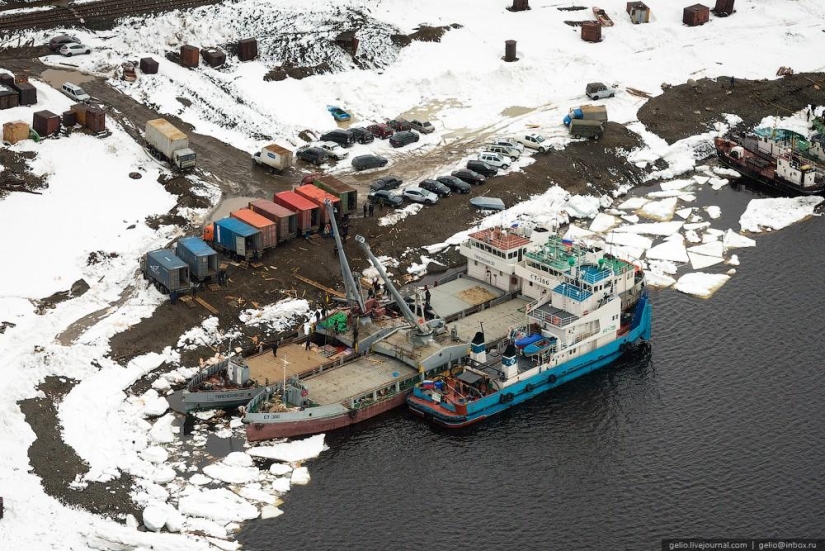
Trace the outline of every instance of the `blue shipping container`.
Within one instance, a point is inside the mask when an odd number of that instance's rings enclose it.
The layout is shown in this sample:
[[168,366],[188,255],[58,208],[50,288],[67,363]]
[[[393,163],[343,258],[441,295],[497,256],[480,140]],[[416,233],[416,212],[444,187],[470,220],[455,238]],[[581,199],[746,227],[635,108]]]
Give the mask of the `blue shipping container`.
[[175,256],[173,252],[165,249],[147,252],[142,265],[144,276],[156,282],[162,292],[175,291],[181,291],[190,289],[189,267],[184,261]]
[[217,252],[210,247],[200,237],[187,237],[179,240],[176,245],[175,254],[189,266],[190,274],[193,279],[201,281],[208,279],[217,273],[218,267],[218,261]]
[[227,217],[214,222],[214,244],[218,247],[236,254],[245,258],[251,256],[256,252],[260,254],[262,250],[262,237],[260,231],[253,227],[235,218]]

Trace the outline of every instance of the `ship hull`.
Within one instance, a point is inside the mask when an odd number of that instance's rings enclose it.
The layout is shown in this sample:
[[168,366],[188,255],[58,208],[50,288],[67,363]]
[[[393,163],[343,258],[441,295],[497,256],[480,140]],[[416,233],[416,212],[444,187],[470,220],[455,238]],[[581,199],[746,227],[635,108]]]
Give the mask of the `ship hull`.
[[264,387],[255,387],[250,389],[215,391],[202,391],[192,392],[184,390],[182,399],[186,411],[210,409],[217,409],[237,407],[244,405],[264,389]]

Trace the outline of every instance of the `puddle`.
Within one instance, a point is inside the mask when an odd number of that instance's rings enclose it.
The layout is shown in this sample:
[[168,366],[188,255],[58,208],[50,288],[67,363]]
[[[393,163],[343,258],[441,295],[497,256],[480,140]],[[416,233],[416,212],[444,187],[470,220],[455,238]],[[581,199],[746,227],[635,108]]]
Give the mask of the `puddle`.
[[399,116],[408,120],[414,119],[425,120],[438,120],[438,113],[447,109],[455,109],[464,107],[460,101],[451,98],[444,100],[435,100],[415,107],[399,115]]
[[527,114],[535,110],[532,108],[517,106],[512,106],[505,109],[501,112],[501,115],[507,117],[515,117]]
[[42,80],[48,83],[58,90],[64,82],[69,82],[80,85],[85,82],[93,81],[94,77],[77,71],[67,70],[47,69],[42,72],[40,76]]
[[220,203],[214,211],[209,215],[209,220],[213,221],[224,218],[229,216],[231,212],[247,207],[250,202],[263,198],[261,197],[234,197],[226,199]]

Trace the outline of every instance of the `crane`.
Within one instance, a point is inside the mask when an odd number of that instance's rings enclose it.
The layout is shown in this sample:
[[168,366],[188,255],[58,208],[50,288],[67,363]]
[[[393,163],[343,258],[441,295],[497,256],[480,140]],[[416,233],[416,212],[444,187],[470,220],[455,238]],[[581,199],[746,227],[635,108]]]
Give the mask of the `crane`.
[[350,306],[357,309],[361,315],[367,315],[366,306],[364,300],[348,263],[336,220],[334,209],[332,203],[329,199],[325,199],[324,203],[330,223],[338,252],[339,261],[344,282],[346,298]]
[[434,330],[422,319],[416,317],[410,309],[401,295],[390,280],[378,259],[374,256],[364,237],[358,234],[355,239],[358,244],[364,251],[383,280],[387,289],[389,290],[402,314],[411,325],[413,333],[412,335],[415,340],[424,343],[431,342]]

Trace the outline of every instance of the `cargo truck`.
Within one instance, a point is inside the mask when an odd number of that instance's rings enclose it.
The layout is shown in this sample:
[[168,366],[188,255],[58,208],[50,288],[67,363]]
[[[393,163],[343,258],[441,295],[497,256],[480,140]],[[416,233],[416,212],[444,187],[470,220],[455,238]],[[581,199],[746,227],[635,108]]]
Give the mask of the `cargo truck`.
[[271,173],[277,171],[281,172],[293,165],[293,152],[277,144],[270,144],[262,147],[261,151],[255,153],[252,157],[252,161],[259,166],[267,167]]
[[218,258],[217,253],[199,237],[187,237],[179,240],[176,245],[175,252],[176,256],[185,262],[189,267],[189,272],[192,279],[196,281],[208,281],[212,276],[217,274],[218,268]]
[[167,161],[174,167],[182,171],[193,169],[196,164],[196,153],[189,148],[189,139],[186,135],[166,120],[161,118],[147,121],[144,137],[150,152],[154,156]]
[[245,260],[260,258],[262,250],[262,236],[259,230],[240,220],[231,217],[227,217],[216,221],[204,231],[204,239],[207,240],[211,237],[213,247],[229,256]]
[[581,137],[597,139],[603,134],[605,124],[597,120],[579,119],[572,119],[569,125],[569,130],[571,135],[576,138],[583,138]]
[[163,294],[188,291],[191,287],[188,265],[169,250],[161,249],[147,253],[140,258],[140,265],[143,277],[153,283],[156,288]]

